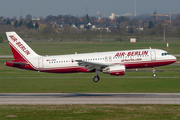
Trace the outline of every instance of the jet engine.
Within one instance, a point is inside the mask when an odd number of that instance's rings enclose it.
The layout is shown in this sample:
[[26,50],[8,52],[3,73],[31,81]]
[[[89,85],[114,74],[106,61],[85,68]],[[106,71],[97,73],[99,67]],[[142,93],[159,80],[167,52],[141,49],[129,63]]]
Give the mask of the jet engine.
[[124,65],[116,65],[107,67],[105,69],[104,68],[102,72],[105,73],[112,75],[116,75],[117,76],[121,75],[125,75],[126,70]]

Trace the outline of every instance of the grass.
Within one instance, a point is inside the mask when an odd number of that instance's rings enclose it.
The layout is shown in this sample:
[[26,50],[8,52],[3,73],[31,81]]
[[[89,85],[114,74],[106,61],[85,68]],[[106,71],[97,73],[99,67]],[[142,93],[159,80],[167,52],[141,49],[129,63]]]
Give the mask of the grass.
[[180,119],[180,106],[178,105],[7,105],[1,105],[0,110],[0,119],[8,119],[29,120],[41,120],[58,119],[65,120],[63,119],[78,120],[80,119],[85,120],[83,119],[90,120],[101,120],[99,119],[110,120],[108,119],[115,120],[119,119],[128,120],[137,120],[152,119],[159,120]]
[[[150,68],[144,69],[139,69],[139,72],[135,72],[135,70],[130,70],[126,72],[126,75],[122,76],[118,76],[118,77],[100,73],[99,75],[101,78],[98,83],[94,83],[92,79],[94,77],[94,73],[80,73],[62,74],[44,73],[40,72],[40,73],[34,71],[22,70],[5,66],[3,62],[0,62],[0,93],[73,93],[123,93],[123,92],[127,93],[131,92],[136,93],[147,93],[154,92],[167,93],[165,92],[172,93],[170,92],[179,93],[180,91],[180,73],[179,75],[180,67],[178,66],[168,66],[157,68],[157,78],[152,78],[152,73]],[[150,70],[145,72],[141,70]]]
[[[70,54],[74,54],[75,52],[80,53],[98,52],[107,51],[129,50],[136,49],[148,49],[149,47],[158,49],[162,49],[166,50],[166,42],[143,42],[131,43],[127,42],[109,41],[105,41],[101,42],[97,41],[98,42],[88,41],[86,42],[84,41],[80,42],[40,42],[28,43],[29,46],[36,52],[41,55],[51,55]],[[180,50],[179,45],[180,47],[180,42],[176,42],[172,41],[169,44],[169,51],[167,51],[171,54],[180,54]],[[8,43],[6,42],[4,43],[0,43],[0,55],[12,55],[12,53]]]

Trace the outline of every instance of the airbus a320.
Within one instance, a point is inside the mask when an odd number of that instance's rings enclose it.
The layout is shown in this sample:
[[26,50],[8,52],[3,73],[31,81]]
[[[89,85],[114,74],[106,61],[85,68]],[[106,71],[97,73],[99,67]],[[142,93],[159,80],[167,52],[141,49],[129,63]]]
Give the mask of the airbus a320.
[[7,61],[5,64],[8,66],[14,67],[22,69],[26,69],[31,70],[43,72],[58,73],[65,73],[88,72],[95,72],[95,76],[93,79],[94,82],[98,82],[101,78],[97,74],[101,72],[116,76],[125,75],[126,71],[126,69],[151,67],[153,68],[153,77],[156,77],[155,71],[154,67],[167,65],[176,62],[176,57],[172,55],[171,55],[166,51],[159,49],[141,49],[131,50],[117,51],[103,52],[89,53],[77,54],[59,55],[45,56],[39,55],[30,48],[15,32],[6,32],[7,37],[15,60]]

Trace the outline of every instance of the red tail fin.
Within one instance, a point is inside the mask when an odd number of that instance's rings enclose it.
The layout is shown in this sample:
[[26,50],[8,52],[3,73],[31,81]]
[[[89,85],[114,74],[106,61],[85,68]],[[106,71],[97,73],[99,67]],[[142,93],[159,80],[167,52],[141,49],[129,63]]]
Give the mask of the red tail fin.
[[24,60],[24,58],[17,52],[18,51],[14,49],[10,43],[10,46],[15,60],[20,60],[18,59]]

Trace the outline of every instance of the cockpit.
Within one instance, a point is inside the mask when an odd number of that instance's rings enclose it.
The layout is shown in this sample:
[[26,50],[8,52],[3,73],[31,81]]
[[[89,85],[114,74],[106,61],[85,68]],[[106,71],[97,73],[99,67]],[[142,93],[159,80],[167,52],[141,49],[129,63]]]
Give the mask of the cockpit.
[[162,53],[161,55],[163,56],[170,55],[167,51],[166,53]]

